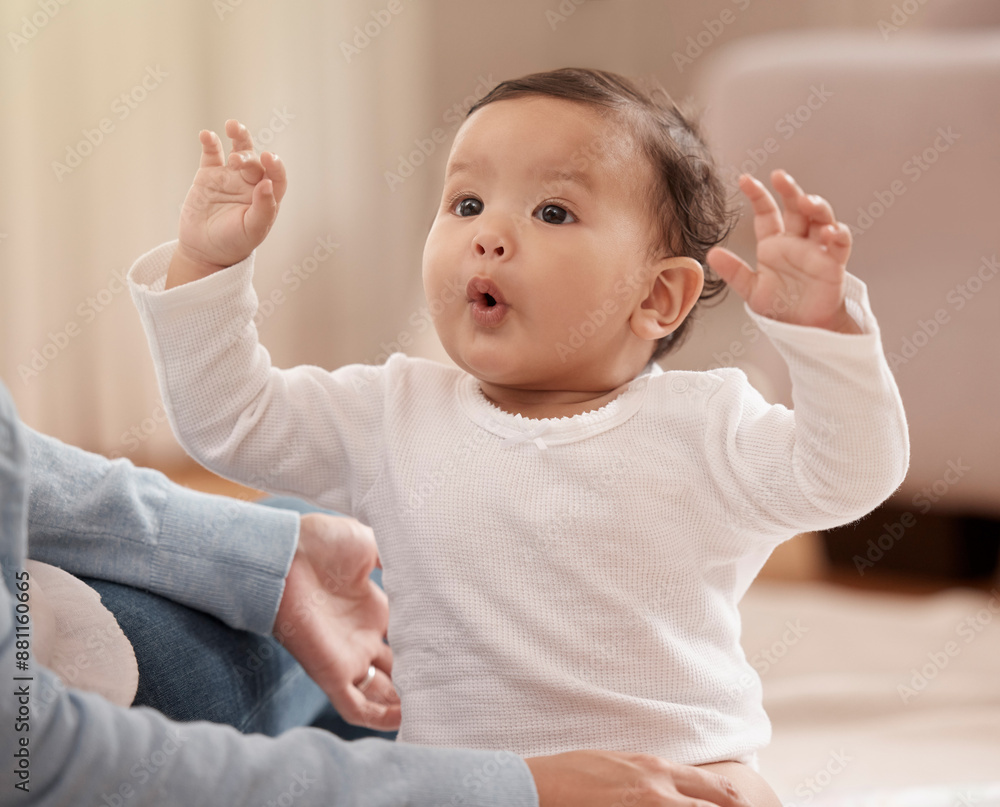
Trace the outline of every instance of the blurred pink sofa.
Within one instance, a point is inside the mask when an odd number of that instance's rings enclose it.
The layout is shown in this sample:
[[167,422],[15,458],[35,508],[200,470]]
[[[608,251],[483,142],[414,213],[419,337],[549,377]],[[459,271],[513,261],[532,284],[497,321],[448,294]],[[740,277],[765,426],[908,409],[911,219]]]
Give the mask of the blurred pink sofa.
[[[919,513],[932,507],[941,512],[1000,515],[1000,27],[910,29],[887,18],[890,27],[834,34],[799,33],[744,40],[716,53],[701,73],[696,97],[705,107],[705,127],[729,173],[748,171],[765,180],[777,166],[789,170],[808,191],[824,195],[854,232],[855,247],[849,269],[867,283],[885,347],[907,410],[912,444],[911,469],[894,503]],[[780,358],[764,340],[755,340],[739,360],[764,373],[776,399],[791,405],[787,376]],[[746,221],[734,235],[734,249],[753,254]],[[991,4],[981,13],[1000,17],[1000,4]]]

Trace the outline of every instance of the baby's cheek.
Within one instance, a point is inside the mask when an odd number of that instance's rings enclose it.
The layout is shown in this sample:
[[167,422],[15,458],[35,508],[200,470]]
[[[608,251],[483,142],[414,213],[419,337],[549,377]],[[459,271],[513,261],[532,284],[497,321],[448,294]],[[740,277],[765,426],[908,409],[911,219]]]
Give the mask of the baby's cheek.
[[422,272],[425,288],[429,300],[431,291],[427,286],[437,284],[443,261],[443,254],[441,240],[435,223],[425,242],[422,258]]

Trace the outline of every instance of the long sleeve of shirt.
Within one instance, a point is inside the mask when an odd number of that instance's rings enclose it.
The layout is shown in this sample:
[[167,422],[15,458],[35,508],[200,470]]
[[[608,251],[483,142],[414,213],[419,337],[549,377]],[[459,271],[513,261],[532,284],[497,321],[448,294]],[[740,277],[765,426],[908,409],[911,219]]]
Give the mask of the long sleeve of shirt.
[[[82,505],[58,497],[59,489],[41,496],[48,486],[29,471],[30,458],[51,454],[47,472],[59,473],[61,448],[41,445],[21,427],[6,389],[0,384],[0,592],[0,666],[6,682],[0,697],[0,754],[7,762],[0,773],[0,802],[27,805],[127,804],[185,807],[293,802],[300,807],[363,804],[367,807],[398,805],[538,805],[533,782],[524,761],[510,753],[417,748],[375,739],[348,743],[324,731],[306,728],[289,731],[277,738],[241,734],[229,727],[203,723],[176,724],[149,708],[123,709],[96,695],[66,688],[53,674],[33,661],[27,629],[31,605],[23,568],[29,533],[29,488],[32,496],[31,513],[46,513],[43,543],[51,560],[62,560],[82,571],[97,569],[129,579],[116,562],[97,567],[64,548],[72,531],[60,510],[84,519],[94,528],[118,506],[128,510],[138,501],[131,493],[120,499],[111,484]],[[96,539],[89,551],[113,551],[117,548],[130,558],[123,566],[138,569],[157,565],[140,560],[147,550],[119,542],[129,539],[113,529],[109,544]],[[138,506],[132,517],[165,522],[173,502]],[[96,461],[96,480],[132,476],[127,463],[114,463],[111,469]],[[180,548],[184,538],[169,536],[162,528],[144,533]],[[175,582],[158,584],[165,592],[185,589]],[[212,509],[206,499],[202,513]]]
[[866,287],[857,277],[847,275],[847,310],[863,331],[859,334],[845,334],[785,323],[745,310],[787,363],[792,385],[793,409],[769,403],[749,385],[740,369],[715,370],[711,392],[705,396],[705,444],[699,448],[706,458],[711,480],[730,509],[738,512],[747,525],[778,535],[835,527],[862,517],[884,501],[902,482],[909,464],[908,430],[901,397],[883,353],[878,325],[869,305]]
[[129,273],[130,289],[141,316],[151,348],[168,419],[183,448],[200,463],[219,474],[258,489],[301,496],[331,509],[355,515],[361,498],[378,475],[382,456],[383,433],[382,402],[385,398],[385,380],[376,369],[353,365],[332,374],[318,367],[300,366],[283,371],[272,367],[267,350],[258,343],[254,319],[258,302],[252,286],[253,257],[208,277],[164,292],[166,273],[176,242],[167,243],[140,258]]
[[127,459],[111,461],[25,428],[29,473],[28,555],[77,575],[95,577],[142,588],[216,617],[235,628],[266,634],[271,632],[298,537],[299,514],[192,491],[177,485],[158,472],[134,467]]

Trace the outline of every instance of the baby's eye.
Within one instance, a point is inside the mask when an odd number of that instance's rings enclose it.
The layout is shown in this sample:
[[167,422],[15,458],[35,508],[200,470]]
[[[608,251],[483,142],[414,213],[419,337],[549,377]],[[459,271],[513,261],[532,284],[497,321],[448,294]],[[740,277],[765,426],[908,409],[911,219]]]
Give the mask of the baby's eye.
[[538,209],[537,215],[544,221],[548,223],[559,224],[575,222],[576,220],[572,213],[571,213],[561,206],[553,204],[547,204]]
[[466,217],[478,215],[483,211],[483,204],[480,200],[473,197],[466,197],[457,202],[453,207],[453,211],[459,216]]

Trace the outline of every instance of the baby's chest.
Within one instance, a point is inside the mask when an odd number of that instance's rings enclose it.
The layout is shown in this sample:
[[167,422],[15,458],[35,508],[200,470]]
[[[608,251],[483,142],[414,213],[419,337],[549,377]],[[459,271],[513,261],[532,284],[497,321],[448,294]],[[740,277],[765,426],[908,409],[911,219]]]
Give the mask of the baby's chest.
[[464,581],[485,596],[570,586],[582,596],[608,590],[642,598],[699,575],[704,537],[711,528],[699,503],[699,477],[682,458],[675,463],[658,463],[627,445],[566,445],[540,449],[530,443],[500,448],[494,436],[483,431],[440,442],[434,449],[401,453],[370,494],[366,506],[389,578],[405,574],[408,588],[446,576]]

